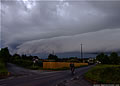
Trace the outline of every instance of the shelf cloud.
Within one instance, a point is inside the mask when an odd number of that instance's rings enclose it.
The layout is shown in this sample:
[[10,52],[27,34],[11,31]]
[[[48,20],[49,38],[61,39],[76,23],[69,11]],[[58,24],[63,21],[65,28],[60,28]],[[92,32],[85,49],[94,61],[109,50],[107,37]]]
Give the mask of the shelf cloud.
[[56,53],[73,52],[78,52],[80,49],[80,44],[83,43],[85,53],[86,52],[103,52],[120,51],[120,10],[119,12],[120,6],[120,1],[111,1],[107,0],[103,1],[94,1],[84,0],[76,1],[64,0],[48,1],[24,0],[2,0],[1,3],[1,32],[1,48],[6,46],[10,48],[11,52],[14,52],[22,54],[34,54],[45,53],[49,53],[54,50]]

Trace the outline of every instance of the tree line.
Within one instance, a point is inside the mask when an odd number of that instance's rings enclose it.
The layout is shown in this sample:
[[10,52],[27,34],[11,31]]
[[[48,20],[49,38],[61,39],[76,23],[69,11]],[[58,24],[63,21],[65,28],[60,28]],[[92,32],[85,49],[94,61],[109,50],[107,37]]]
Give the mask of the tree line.
[[[38,56],[34,56],[30,55],[28,56],[24,54],[22,55],[20,55],[16,53],[12,55],[10,53],[8,48],[6,47],[7,48],[2,48],[0,51],[0,58],[1,58],[6,62],[10,62],[19,64],[20,62],[21,64],[26,61],[29,62],[31,62],[32,64],[33,60],[38,59],[40,61],[43,59],[39,59]],[[81,59],[76,57],[62,58],[58,58],[58,56],[53,54],[49,54],[47,60],[50,61],[63,62],[67,62],[71,61],[76,62],[82,62],[82,60]]]
[[101,53],[95,57],[97,58],[96,59],[102,63],[103,64],[116,64],[116,65],[120,64],[120,56],[117,54],[119,53],[113,52],[111,53],[109,54],[111,55],[107,55],[103,53]]
[[[37,60],[35,64],[37,65],[42,66],[41,58],[40,60],[38,57],[39,56],[34,56],[30,55],[28,56],[24,54],[25,55],[21,55],[17,54],[11,55],[8,48],[6,47],[7,48],[2,48],[0,51],[0,59],[2,59],[5,63],[9,62],[14,63],[20,65],[27,66],[32,65],[35,63],[32,62],[36,60],[37,58],[38,62]],[[109,55],[104,54],[106,53],[101,53],[96,56],[96,60],[97,60],[103,64],[120,64],[120,56],[115,52],[113,52]],[[82,62],[82,59],[76,57],[62,58],[58,58],[58,56],[53,54],[49,54],[47,59],[50,60],[52,60],[62,62],[71,62],[69,61],[76,62]],[[85,60],[87,60],[86,58]]]
[[1,59],[5,62],[3,63],[8,63],[8,62],[16,64],[20,66],[22,66],[28,68],[33,68],[34,65],[34,67],[37,66],[41,66],[42,68],[42,63],[38,57],[39,56],[34,56],[28,55],[30,56],[24,55],[26,54],[21,55],[14,53],[16,54],[11,55],[8,48],[6,47],[7,48],[2,48],[0,51],[0,59]]

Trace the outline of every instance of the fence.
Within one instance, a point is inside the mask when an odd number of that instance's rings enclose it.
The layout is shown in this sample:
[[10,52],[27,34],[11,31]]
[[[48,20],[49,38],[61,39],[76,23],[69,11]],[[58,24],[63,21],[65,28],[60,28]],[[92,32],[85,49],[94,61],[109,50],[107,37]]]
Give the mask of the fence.
[[[69,68],[70,66],[70,62],[43,62],[43,68],[46,69],[54,69],[65,68]],[[89,64],[87,63],[74,63],[75,67],[85,66]]]

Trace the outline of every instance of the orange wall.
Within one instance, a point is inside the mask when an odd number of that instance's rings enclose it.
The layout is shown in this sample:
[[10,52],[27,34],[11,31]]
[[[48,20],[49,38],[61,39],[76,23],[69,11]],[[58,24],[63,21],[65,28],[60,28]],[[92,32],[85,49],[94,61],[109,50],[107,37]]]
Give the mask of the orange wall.
[[[43,62],[43,68],[48,69],[54,69],[67,67],[68,69],[70,66],[70,62]],[[88,65],[88,63],[74,63],[75,67],[79,67],[83,65]]]

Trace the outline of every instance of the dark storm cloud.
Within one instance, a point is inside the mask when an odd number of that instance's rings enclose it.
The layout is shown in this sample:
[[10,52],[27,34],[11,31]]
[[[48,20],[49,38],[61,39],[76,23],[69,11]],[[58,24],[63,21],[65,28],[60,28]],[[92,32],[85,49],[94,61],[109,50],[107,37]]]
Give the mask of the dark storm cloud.
[[110,2],[106,1],[95,1],[90,3],[92,4],[92,5],[99,10],[103,11],[103,12],[108,14],[108,22],[106,23],[110,24],[108,26],[112,27],[110,28],[114,27],[112,28],[117,27],[115,28],[120,27],[120,1],[108,1]]
[[15,1],[4,1],[2,0],[2,19],[1,17],[2,21],[1,23],[2,27],[2,40],[4,41],[3,46],[8,46],[13,50],[16,52],[21,53],[35,54],[36,53],[46,52],[50,52],[54,50],[59,53],[62,52],[75,52],[79,51],[79,45],[81,42],[85,44],[87,46],[85,50],[86,52],[90,52],[109,51],[116,50],[116,51],[120,50],[119,44],[120,44],[119,38],[120,36],[120,10],[119,12],[120,6],[120,2],[118,1],[76,1],[70,1],[62,2],[55,1],[57,2],[32,1],[27,0]]

